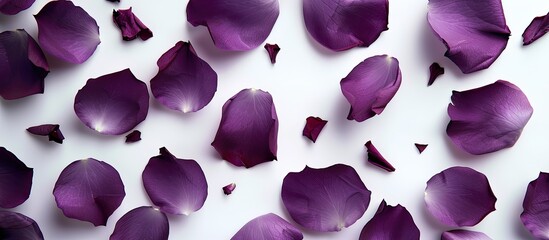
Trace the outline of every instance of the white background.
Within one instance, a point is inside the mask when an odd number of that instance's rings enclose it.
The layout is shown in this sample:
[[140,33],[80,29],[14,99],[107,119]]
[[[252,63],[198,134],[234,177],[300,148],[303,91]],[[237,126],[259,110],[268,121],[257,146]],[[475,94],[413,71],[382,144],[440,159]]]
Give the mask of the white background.
[[[426,22],[427,1],[390,0],[389,30],[368,48],[357,48],[338,53],[328,51],[313,40],[304,29],[300,0],[280,0],[280,16],[267,42],[279,44],[282,49],[274,66],[269,61],[267,52],[261,47],[243,54],[216,50],[205,27],[194,27],[187,23],[185,11],[187,1],[177,0],[152,1],[138,0],[124,0],[119,4],[98,0],[93,1],[75,0],[75,4],[83,7],[99,23],[102,42],[93,56],[82,65],[65,64],[50,58],[51,73],[47,76],[45,94],[12,101],[0,100],[0,143],[36,171],[30,199],[14,210],[25,214],[37,220],[47,240],[87,240],[108,239],[117,220],[126,212],[136,207],[151,204],[142,187],[141,174],[149,158],[158,154],[158,149],[165,145],[176,157],[197,159],[205,172],[209,186],[209,195],[203,208],[190,216],[170,216],[170,239],[228,239],[253,217],[272,212],[291,221],[280,199],[280,191],[283,178],[289,172],[301,171],[305,165],[318,168],[343,163],[354,167],[373,194],[370,206],[364,216],[349,228],[337,233],[315,233],[302,229],[306,239],[357,239],[362,228],[373,215],[383,198],[391,205],[402,204],[410,211],[421,232],[422,239],[438,239],[442,231],[452,229],[439,224],[426,213],[423,201],[425,182],[433,175],[449,167],[458,165],[471,167],[486,174],[498,199],[495,211],[471,230],[483,231],[495,239],[528,239],[529,235],[520,222],[521,206],[527,184],[542,171],[549,171],[548,142],[549,124],[549,80],[547,76],[549,45],[549,35],[523,48],[521,34],[534,17],[546,14],[549,9],[547,0],[503,1],[507,22],[513,33],[505,51],[489,69],[468,75],[462,74],[454,64],[443,56],[445,46],[434,38]],[[179,40],[191,40],[198,54],[210,64],[219,76],[218,91],[210,104],[197,113],[185,114],[169,110],[151,98],[150,112],[146,120],[137,127],[144,134],[141,142],[129,145],[124,143],[124,136],[103,136],[85,127],[73,112],[74,96],[88,79],[128,68],[146,84],[157,72],[156,60]],[[534,109],[534,114],[516,145],[512,148],[481,156],[468,155],[454,147],[444,132],[449,120],[446,111],[452,90],[464,90],[489,84],[499,79],[505,79],[518,85],[528,97]],[[251,169],[237,168],[222,160],[210,144],[215,136],[224,102],[243,88],[251,87],[264,89],[273,95],[280,122],[278,161],[259,165]],[[106,227],[94,227],[89,223],[66,218],[56,206],[52,193],[54,184],[63,168],[73,161],[89,157],[107,161],[119,171],[125,184],[127,195],[119,209],[111,216]],[[399,59],[403,76],[402,87],[382,114],[361,123],[346,120],[349,106],[340,91],[339,82],[353,67],[366,58],[377,54],[388,54]],[[129,42],[122,41],[120,32],[111,20],[113,8],[130,8],[154,33],[154,37],[144,42],[139,39]],[[15,16],[0,16],[0,31],[25,28],[36,39],[37,28],[33,17],[48,1],[38,0],[31,8]],[[45,123],[59,123],[67,140],[61,145],[27,134],[27,127]],[[369,139],[397,169],[393,174],[366,163],[366,151],[363,144]],[[308,115],[319,116],[329,121],[315,145],[300,135]],[[442,64],[447,70],[431,87],[427,87],[428,67],[434,60]],[[222,195],[221,187],[232,182],[238,185],[231,196]],[[421,156],[414,146],[415,142],[430,144]]]

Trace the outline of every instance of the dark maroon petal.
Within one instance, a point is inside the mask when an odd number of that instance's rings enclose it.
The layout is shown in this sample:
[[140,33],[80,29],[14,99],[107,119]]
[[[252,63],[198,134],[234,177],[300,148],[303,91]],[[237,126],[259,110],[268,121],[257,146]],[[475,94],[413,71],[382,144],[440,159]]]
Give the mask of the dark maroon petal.
[[43,136],[48,136],[49,140],[49,141],[53,141],[62,144],[64,139],[65,139],[62,133],[58,124],[42,124],[44,125],[40,125],[27,128],[27,131],[31,133],[32,134]]
[[120,0],[108,0],[106,1],[115,2],[120,2]]
[[132,143],[137,142],[141,140],[141,132],[138,130],[134,130],[126,136],[126,143]]
[[311,116],[306,119],[306,124],[303,130],[303,135],[315,143],[318,136],[328,121],[322,119],[318,117],[313,117]]
[[388,206],[383,199],[374,217],[364,226],[360,235],[359,240],[368,240],[372,239],[381,240],[420,240],[420,232],[415,223],[411,215],[406,208],[400,205],[394,206]]
[[468,230],[453,230],[442,233],[441,237],[441,240],[492,240],[490,237],[485,234],[481,232],[472,231]]
[[523,45],[528,45],[540,38],[548,32],[549,32],[549,12],[547,15],[535,17],[529,25],[525,30],[522,36],[523,38]]
[[364,121],[376,115],[381,114],[386,106],[399,89],[401,82],[401,72],[399,67],[399,63],[397,59],[386,55],[378,55],[367,59],[359,64],[344,78],[340,82],[342,93],[351,105],[351,109],[347,118],[353,120],[360,122]]
[[223,191],[225,195],[229,195],[235,190],[236,186],[236,184],[235,183],[231,183],[227,185],[222,188]]
[[495,210],[496,198],[485,175],[470,168],[464,167],[451,167],[435,175],[427,182],[427,186],[425,192],[425,202],[428,210],[432,216],[445,225],[456,227],[470,226],[474,226],[487,216],[491,212]]
[[18,206],[25,202],[29,198],[31,190],[33,177],[33,169],[29,168],[12,153],[3,147],[0,147],[0,208],[13,208]]
[[167,216],[162,212],[152,207],[139,207],[130,211],[120,218],[117,222],[113,232],[109,239],[112,240],[130,240],[134,239],[153,240],[167,240],[169,233],[169,224]]
[[113,9],[113,20],[120,30],[121,30],[123,39],[127,41],[133,40],[139,37],[143,40],[146,40],[152,37],[153,35],[152,31],[140,21],[140,20],[132,11],[131,6],[129,9],[123,10],[122,9],[117,11]]
[[506,148],[512,147],[521,135],[523,129],[533,113],[533,109],[524,93],[518,87],[507,81],[499,80],[494,83],[482,87],[461,92],[453,91],[452,98],[452,102],[448,107],[448,113],[451,120],[448,125],[446,131],[453,143],[460,148],[469,153],[477,155],[493,152]]
[[303,239],[303,234],[294,226],[282,218],[275,214],[269,213],[270,214],[263,215],[253,219],[244,225],[231,239],[232,240],[299,240]]
[[0,238],[3,240],[43,240],[44,238],[42,233],[37,223],[32,219],[22,214],[8,211],[0,210]]
[[258,47],[269,35],[279,15],[279,4],[278,0],[190,0],[186,8],[188,22],[195,26],[203,25],[208,28],[215,45],[219,48],[224,50],[243,51],[252,49]]
[[0,0],[0,13],[10,15],[14,15],[18,13],[31,7],[35,0]]
[[160,211],[171,214],[179,214],[188,215],[202,208],[208,194],[208,185],[204,174],[199,164],[195,160],[178,159],[164,147],[160,149],[160,155],[151,158],[144,170],[142,176],[144,187],[149,197],[155,205],[159,207]]
[[55,185],[53,192],[57,205],[63,212],[65,216],[83,221],[87,221],[97,226],[102,225],[106,225],[108,219],[112,214],[120,205],[125,196],[125,192],[123,183],[117,170],[107,163],[91,158],[75,161],[66,167],[61,173]]
[[195,112],[206,106],[212,99],[217,89],[217,75],[210,65],[199,57],[196,53],[190,42],[180,42],[163,54],[157,62],[159,69],[159,73],[150,81],[152,94],[161,104],[171,109],[184,112]]
[[415,143],[415,145],[418,150],[420,154],[428,147],[428,144],[423,144]]
[[523,211],[520,217],[525,227],[536,239],[543,240],[549,240],[549,231],[547,226],[549,226],[549,174],[541,171],[538,178],[528,184],[523,203]]
[[306,167],[300,172],[289,173],[284,179],[281,194],[284,205],[293,219],[299,224],[308,229],[324,232],[340,231],[345,227],[349,227],[359,219],[364,213],[369,205],[371,192],[366,187],[355,170],[349,166],[341,164],[337,164],[326,168],[316,169]]
[[272,44],[266,43],[264,47],[267,51],[269,55],[271,63],[274,64],[276,63],[276,58],[278,54],[281,49],[278,45],[279,44]]
[[428,86],[431,86],[434,82],[439,76],[444,74],[445,71],[443,67],[442,67],[437,63],[435,62],[429,67],[430,75],[428,83]]
[[92,55],[100,43],[99,34],[99,28],[95,20],[82,8],[73,4],[72,1],[58,0],[58,1],[49,1],[35,17],[39,29],[38,40],[40,44],[46,52],[64,61],[71,63],[83,63]]
[[212,145],[218,152],[222,158],[237,166],[243,166],[247,168],[269,161],[276,160],[278,127],[278,119],[272,96],[267,92],[257,89],[244,89],[227,101],[224,105],[222,111],[222,118],[216,135]]
[[370,163],[385,170],[389,172],[394,172],[395,168],[386,160],[370,141],[368,141],[365,145],[367,149],[368,161]]
[[389,0],[359,0],[355,1],[319,0],[303,0],[303,11],[305,24],[308,31],[315,40],[324,46],[335,51],[343,51],[358,46],[369,46],[378,38],[383,31],[388,30],[388,22]]
[[89,79],[84,87],[79,90],[75,98],[74,109],[77,116],[86,126],[100,133],[108,135],[120,135],[134,128],[146,118],[149,106],[149,94],[146,84],[136,78],[128,68],[121,71],[105,75],[95,79]]

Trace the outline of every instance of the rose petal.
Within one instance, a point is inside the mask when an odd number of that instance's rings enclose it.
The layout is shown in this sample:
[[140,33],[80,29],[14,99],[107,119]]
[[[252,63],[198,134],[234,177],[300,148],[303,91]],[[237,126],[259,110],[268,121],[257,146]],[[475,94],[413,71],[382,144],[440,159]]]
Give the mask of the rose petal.
[[161,56],[157,63],[159,70],[157,74],[151,81],[151,90],[155,98],[163,105],[171,109],[184,112],[195,112],[206,106],[212,99],[217,89],[217,74],[207,62],[198,57],[190,42],[184,42],[180,41],[173,47]]
[[369,205],[371,192],[367,189],[357,173],[352,167],[341,164],[337,164],[326,168],[316,169],[306,167],[300,172],[289,173],[283,180],[282,191],[281,195],[283,203],[291,217],[299,224],[308,229],[323,232],[327,232],[340,231],[342,228],[351,226],[354,223],[363,215]]
[[101,225],[105,226],[108,219],[112,214],[120,205],[125,196],[125,192],[123,183],[117,170],[107,163],[91,158],[75,161],[66,167],[61,173],[55,185],[53,192],[57,205],[63,212],[66,217],[83,221],[87,221],[97,226]]
[[0,13],[10,15],[14,15],[18,13],[31,7],[35,0],[0,0]]
[[120,0],[108,0],[106,1],[115,2],[120,2]]
[[77,116],[86,126],[100,133],[108,135],[120,135],[133,129],[146,118],[149,106],[149,94],[146,84],[136,78],[128,68],[121,71],[105,75],[95,79],[89,79],[84,87],[79,90],[75,98],[74,109]]
[[429,80],[428,82],[428,86],[431,86],[434,82],[439,76],[444,74],[445,71],[443,67],[442,67],[437,63],[435,62],[431,64],[429,68],[430,74]]
[[31,190],[33,177],[33,169],[29,168],[12,153],[3,147],[0,147],[0,208],[13,208],[18,206],[25,202],[29,198]]
[[134,130],[126,136],[126,143],[132,143],[137,142],[141,140],[141,132],[138,130]]
[[495,209],[496,198],[485,175],[470,168],[464,167],[451,167],[435,175],[427,182],[427,186],[425,192],[425,203],[430,214],[440,222],[446,225],[455,227],[472,226],[476,225]]
[[454,144],[465,151],[472,154],[478,155],[497,151],[506,148],[512,147],[516,142],[520,136],[523,129],[531,117],[533,110],[526,96],[518,87],[507,81],[499,80],[494,83],[482,87],[461,92],[453,91],[452,98],[452,102],[448,107],[448,113],[451,119],[447,127],[446,132]]
[[311,116],[306,119],[306,124],[303,130],[303,136],[307,137],[309,139],[313,142],[315,142],[318,137],[318,136],[328,121],[322,119],[318,117],[313,117]]
[[520,217],[522,222],[527,230],[538,240],[549,240],[549,228],[548,230],[549,222],[549,174],[541,171],[538,178],[529,183],[526,192],[523,203],[523,211]]
[[235,183],[231,183],[227,185],[222,188],[223,191],[225,195],[229,195],[232,194],[232,193],[235,189],[236,188],[236,184]]
[[263,215],[253,219],[244,225],[231,239],[232,240],[299,240],[303,239],[303,234],[294,226],[282,218],[275,214],[269,213],[270,214]]
[[415,143],[416,148],[417,148],[419,153],[421,154],[428,146],[428,144],[423,144]]
[[0,235],[1,239],[6,240],[44,240],[43,235],[37,223],[32,219],[22,214],[14,212],[0,210]]
[[429,0],[428,21],[434,33],[446,46],[447,50],[445,56],[451,59],[460,69],[464,73],[469,73],[488,68],[499,56],[506,47],[510,35],[510,31],[507,25],[502,7],[501,0],[487,0],[483,1],[471,0]]
[[276,63],[276,58],[278,54],[281,49],[278,45],[279,44],[272,44],[266,43],[264,47],[267,51],[268,52],[271,63],[274,64]]
[[58,0],[58,1],[49,1],[35,17],[38,27],[38,40],[40,44],[46,52],[66,62],[78,64],[85,62],[94,52],[100,43],[99,34],[99,28],[95,20],[82,8],[73,4],[72,1]]
[[203,206],[208,194],[208,185],[204,174],[199,164],[193,160],[178,159],[164,147],[160,149],[160,155],[151,158],[144,170],[142,176],[144,187],[149,197],[155,205],[159,207],[160,211],[171,214],[181,214],[188,215],[193,212],[197,211]]
[[394,172],[395,168],[386,160],[370,141],[368,141],[365,145],[367,149],[368,161],[370,163],[385,170],[389,172]]
[[53,141],[57,143],[62,144],[64,139],[65,139],[62,133],[58,124],[42,124],[44,125],[40,125],[27,128],[27,131],[31,133],[32,134],[43,136],[48,136],[49,141]]
[[224,50],[243,51],[252,49],[257,47],[266,40],[272,29],[279,15],[279,4],[278,0],[190,0],[187,6],[187,21],[196,27],[200,25],[208,27],[212,39],[215,45],[219,48]]
[[406,208],[400,205],[394,206],[388,206],[384,200],[383,200],[373,218],[365,225],[360,234],[359,240],[367,240],[371,239],[382,240],[420,240],[420,232],[415,223],[411,215]]
[[113,232],[109,239],[114,240],[144,239],[149,240],[167,240],[169,233],[169,224],[167,216],[162,212],[152,207],[139,207],[130,211],[120,218],[117,222]]
[[549,12],[547,15],[535,17],[529,25],[525,30],[522,36],[523,38],[523,45],[528,45],[540,38],[548,32],[549,32]]
[[384,55],[378,55],[367,59],[359,64],[350,72],[348,76],[342,79],[340,83],[343,94],[351,105],[351,109],[347,118],[353,120],[360,122],[364,121],[376,115],[381,114],[386,106],[399,89],[401,82],[401,74],[398,59]]
[[132,11],[131,6],[129,9],[123,10],[121,9],[117,11],[113,10],[113,20],[120,30],[121,30],[123,39],[124,40],[128,41],[136,39],[139,36],[142,40],[146,40],[152,37],[153,35],[152,31],[146,26],[140,20]]
[[443,233],[442,232],[441,240],[492,240],[490,237],[485,234],[481,232],[472,231],[468,230],[450,230],[452,231],[447,231]]
[[243,166],[247,168],[269,161],[276,160],[278,127],[278,119],[272,96],[267,92],[257,89],[244,89],[227,101],[224,105],[222,111],[222,118],[216,135],[212,145],[218,152],[222,158],[237,166]]

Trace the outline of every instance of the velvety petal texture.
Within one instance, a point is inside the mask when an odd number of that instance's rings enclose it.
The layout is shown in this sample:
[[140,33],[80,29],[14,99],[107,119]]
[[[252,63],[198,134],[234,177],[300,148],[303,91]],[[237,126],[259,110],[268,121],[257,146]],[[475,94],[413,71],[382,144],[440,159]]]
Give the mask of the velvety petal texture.
[[481,232],[472,231],[468,230],[450,230],[450,231],[443,232],[441,236],[441,240],[492,240],[490,237],[485,234]]
[[5,240],[44,240],[43,235],[37,223],[32,219],[22,214],[8,211],[0,210],[0,239]]
[[279,44],[272,44],[267,43],[264,47],[267,51],[268,52],[271,63],[274,64],[276,63],[276,58],[278,54],[281,49],[278,45]]
[[235,189],[236,188],[236,184],[235,183],[231,183],[227,185],[222,188],[223,191],[225,195],[229,195],[232,194],[232,193]]
[[253,219],[244,225],[231,239],[232,240],[299,240],[303,239],[303,235],[300,230],[282,218],[275,214],[269,213],[270,214],[263,215]]
[[549,14],[547,14],[547,15],[535,17],[529,25],[525,30],[522,36],[523,38],[523,45],[528,45],[540,38],[548,32],[549,32]]
[[113,232],[109,239],[110,240],[135,240],[139,239],[148,240],[167,240],[169,233],[169,224],[167,216],[162,212],[152,207],[138,207],[128,212],[117,221]]
[[278,120],[272,96],[267,92],[257,89],[244,89],[227,101],[224,105],[222,111],[222,118],[216,135],[212,145],[223,158],[236,166],[243,166],[247,168],[266,162],[276,160],[278,128]]
[[105,75],[95,79],[89,79],[84,87],[79,90],[75,98],[74,109],[77,116],[86,126],[102,134],[111,135],[120,135],[129,131],[134,128],[146,118],[149,107],[149,95],[147,87],[145,83],[137,79],[129,69],[126,69],[121,71]]
[[274,26],[279,14],[279,4],[278,0],[190,0],[186,8],[188,22],[195,26],[203,25],[207,27],[216,47],[224,50],[241,51],[249,50],[260,46],[266,39]]
[[141,132],[139,130],[135,130],[133,131],[127,135],[126,134],[126,138],[125,142],[128,143],[132,143],[137,142],[141,140]]
[[0,13],[10,15],[14,15],[18,13],[31,7],[35,0],[0,0]]
[[60,125],[56,124],[42,124],[44,125],[40,125],[27,128],[27,131],[32,134],[42,136],[48,136],[49,141],[53,141],[57,143],[62,144],[64,139],[65,139],[60,129]]
[[368,141],[365,145],[367,149],[368,162],[389,172],[393,172],[396,170],[395,169],[381,154],[372,143],[371,141]]
[[31,190],[33,177],[33,169],[29,168],[12,153],[3,147],[0,147],[0,208],[13,208],[18,206],[25,202],[29,198]]
[[342,79],[340,83],[343,94],[347,100],[352,105],[347,119],[360,122],[364,121],[376,115],[381,114],[387,105],[397,92],[400,86],[402,78],[398,60],[395,58],[384,55],[379,55],[368,58],[356,66],[346,77]]
[[506,23],[501,0],[485,0],[481,1],[473,0],[429,0],[428,22],[436,36],[443,42],[447,49],[445,55],[457,65],[463,73],[469,73],[488,68],[496,60],[506,47],[510,35],[510,31]]
[[499,80],[494,83],[478,88],[460,92],[454,90],[451,98],[452,102],[448,107],[448,113],[451,119],[446,130],[447,134],[455,145],[461,149],[471,154],[478,155],[497,151],[506,148],[512,147],[518,140],[523,130],[533,113],[533,109],[524,93],[518,87],[507,81]]
[[97,226],[101,225],[105,226],[108,219],[112,214],[121,204],[126,194],[123,183],[117,170],[107,163],[91,158],[75,161],[66,167],[61,173],[55,185],[53,192],[57,205],[67,217],[89,222]]
[[426,206],[431,215],[440,222],[446,225],[454,227],[473,226],[477,224],[491,212],[495,210],[496,198],[485,175],[470,168],[464,167],[451,167],[435,175],[427,182],[427,186],[425,192],[425,200]]
[[443,67],[441,67],[438,63],[434,62],[435,63],[431,64],[429,68],[430,74],[428,82],[428,86],[431,86],[434,82],[439,76],[444,74],[445,71]]
[[535,239],[542,240],[549,240],[549,174],[541,171],[538,178],[528,184],[523,203],[523,211],[520,217],[526,229],[532,234]]
[[121,10],[123,9],[117,11],[113,9],[113,20],[118,27],[122,33],[123,40],[130,41],[135,39],[139,36],[142,40],[146,40],[152,37],[153,35],[152,31],[146,26],[140,20],[132,11],[131,6],[129,9]]
[[316,141],[320,133],[327,123],[328,121],[324,120],[319,117],[315,117],[311,116],[306,119],[306,124],[303,130],[303,136],[307,137],[309,139],[313,142],[317,142]]
[[415,146],[420,154],[424,152],[423,151],[428,147],[428,144],[423,144],[415,143]]
[[300,172],[294,172],[287,174],[283,181],[281,197],[282,197],[283,203],[291,217],[299,224],[308,229],[323,232],[328,232],[339,231],[354,224],[358,219],[362,217],[369,205],[371,192],[366,187],[355,170],[350,166],[341,164],[337,164],[326,168],[316,169],[306,167]]
[[364,226],[360,235],[359,240],[418,240],[420,239],[420,232],[411,215],[406,208],[400,205],[394,206],[388,206],[383,199],[374,217]]

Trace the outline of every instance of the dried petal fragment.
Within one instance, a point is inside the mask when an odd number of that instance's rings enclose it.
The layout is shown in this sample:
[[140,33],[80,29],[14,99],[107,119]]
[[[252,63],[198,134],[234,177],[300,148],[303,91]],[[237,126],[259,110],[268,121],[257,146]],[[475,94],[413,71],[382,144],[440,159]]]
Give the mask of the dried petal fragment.
[[49,141],[53,141],[57,143],[62,144],[64,139],[65,139],[62,133],[58,124],[42,124],[44,125],[40,125],[27,128],[27,131],[31,133],[32,134],[43,136],[48,136]]
[[523,211],[520,216],[522,222],[527,230],[538,240],[549,240],[549,232],[547,226],[549,226],[549,174],[541,171],[538,178],[529,183],[526,192],[523,203]]
[[303,136],[307,137],[309,139],[313,142],[315,142],[318,137],[318,136],[328,121],[324,120],[319,117],[315,117],[311,116],[306,119],[306,124],[303,130]]
[[443,75],[445,71],[443,67],[441,67],[438,63],[434,62],[434,63],[430,65],[429,69],[430,73],[429,81],[428,82],[428,86],[431,86],[437,78],[441,75]]
[[528,45],[540,38],[548,32],[549,32],[549,12],[547,15],[535,17],[529,25],[525,30],[522,36],[523,38],[523,45]]
[[370,141],[368,141],[365,145],[367,149],[368,161],[370,163],[385,170],[389,172],[394,172],[395,168],[386,160]]
[[275,214],[269,213],[270,214],[263,215],[253,219],[244,225],[230,240],[298,240],[303,240],[303,234],[294,226],[282,218]]
[[266,43],[264,47],[267,51],[269,55],[271,63],[274,64],[276,63],[276,58],[278,54],[281,49],[278,45],[279,44],[272,44]]
[[153,35],[152,31],[146,26],[140,20],[132,11],[131,6],[129,9],[123,10],[121,9],[117,11],[113,9],[113,20],[118,27],[122,33],[123,40],[130,41],[135,39],[139,36],[142,40],[146,40],[152,37]]
[[415,223],[411,215],[406,208],[400,205],[394,206],[388,206],[384,200],[383,200],[374,216],[363,228],[360,235],[359,240],[368,240],[372,239],[381,240],[420,240],[420,232]]
[[37,223],[32,219],[22,214],[8,211],[0,210],[0,238],[4,240],[44,240],[43,235]]
[[18,13],[31,7],[35,0],[0,0],[0,13],[10,15],[14,15]]
[[236,188],[236,184],[235,183],[231,183],[227,185],[222,188],[223,191],[225,195],[229,195],[232,194],[232,193],[235,189]]
[[442,234],[441,239],[442,240],[492,240],[490,237],[485,234],[481,232],[472,231],[468,230],[450,230],[452,231],[447,231]]
[[126,136],[126,143],[132,143],[137,142],[141,140],[141,132],[138,130],[134,130]]
[[167,216],[162,212],[152,207],[139,207],[130,211],[120,218],[117,222],[113,232],[109,239],[112,240],[130,240],[134,239],[153,240],[167,240],[169,233],[169,224]]
[[3,147],[0,147],[0,208],[13,208],[18,206],[25,202],[29,197],[31,191],[33,176],[33,169],[29,168],[12,153]]
[[415,145],[418,150],[420,154],[428,147],[428,144],[423,144],[415,143]]

